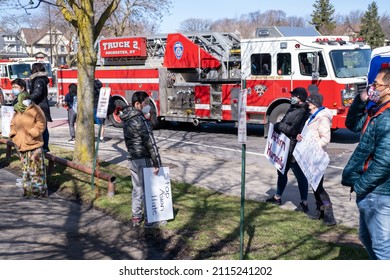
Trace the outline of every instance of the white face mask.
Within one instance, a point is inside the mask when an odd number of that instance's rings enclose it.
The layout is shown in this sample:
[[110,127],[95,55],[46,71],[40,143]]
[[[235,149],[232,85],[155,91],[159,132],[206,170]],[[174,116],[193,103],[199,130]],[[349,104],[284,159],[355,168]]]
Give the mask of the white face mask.
[[30,106],[32,101],[30,100],[32,99],[26,99],[22,101],[22,104],[26,106]]
[[291,104],[293,104],[294,105],[299,103],[299,98],[295,96],[291,97]]
[[150,105],[148,105],[142,108],[142,112],[145,114],[148,114],[149,113],[151,108]]

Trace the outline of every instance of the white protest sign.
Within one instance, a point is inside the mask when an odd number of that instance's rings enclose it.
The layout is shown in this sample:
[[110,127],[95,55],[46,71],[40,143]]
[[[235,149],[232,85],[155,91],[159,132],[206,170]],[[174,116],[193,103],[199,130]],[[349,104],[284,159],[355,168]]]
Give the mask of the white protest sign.
[[264,152],[265,156],[273,166],[283,174],[284,174],[289,152],[290,140],[285,134],[281,133],[279,134],[274,131],[274,127],[272,123],[270,123],[268,133],[267,141]]
[[328,155],[323,149],[320,145],[315,139],[309,129],[306,126],[301,133],[303,139],[297,143],[293,152],[293,156],[301,168],[313,190],[316,191],[320,181],[323,176],[328,165],[330,160]]
[[245,144],[247,139],[247,123],[246,114],[247,94],[247,90],[245,89],[240,91],[239,99],[238,118],[238,143]]
[[144,179],[145,195],[145,199],[147,218],[147,222],[151,223],[159,221],[173,219],[174,215],[173,214],[172,195],[170,178],[169,167],[160,167],[158,175],[153,174],[155,168],[144,168],[143,171]]
[[11,121],[13,117],[14,113],[14,107],[12,106],[1,106],[2,127],[2,136],[4,137],[8,137],[10,132],[10,127]]
[[107,114],[110,96],[111,92],[111,88],[107,87],[103,87],[100,89],[96,117],[99,118],[103,118],[103,119],[107,117]]

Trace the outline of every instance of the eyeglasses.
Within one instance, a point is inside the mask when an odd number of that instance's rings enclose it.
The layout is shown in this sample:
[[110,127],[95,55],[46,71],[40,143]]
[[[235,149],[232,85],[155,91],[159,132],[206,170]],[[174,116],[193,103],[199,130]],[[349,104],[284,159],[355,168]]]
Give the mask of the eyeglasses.
[[376,88],[380,86],[388,87],[390,85],[384,84],[379,84],[378,82],[374,81],[372,84],[372,86]]

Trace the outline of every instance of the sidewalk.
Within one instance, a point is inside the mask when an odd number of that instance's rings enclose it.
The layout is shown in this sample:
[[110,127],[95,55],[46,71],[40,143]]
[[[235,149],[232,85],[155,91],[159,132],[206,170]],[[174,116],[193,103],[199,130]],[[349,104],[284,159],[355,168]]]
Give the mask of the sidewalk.
[[86,260],[117,259],[130,260],[165,259],[162,255],[157,254],[153,249],[148,248],[142,237],[140,239],[135,236],[137,234],[131,226],[120,223],[99,211],[62,198],[53,192],[48,199],[27,199],[22,197],[15,185],[16,175],[0,168],[0,260],[12,259],[23,260],[36,260],[40,259],[51,260]]

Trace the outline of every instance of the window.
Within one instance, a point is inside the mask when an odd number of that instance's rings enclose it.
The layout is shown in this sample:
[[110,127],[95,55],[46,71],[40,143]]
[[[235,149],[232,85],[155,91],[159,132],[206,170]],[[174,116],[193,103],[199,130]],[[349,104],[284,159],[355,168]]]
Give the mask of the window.
[[[315,68],[315,54],[312,52],[308,52],[306,53],[301,53],[298,55],[298,59],[300,64],[299,70],[300,68],[300,73],[305,76],[312,76],[312,73],[317,71]],[[319,61],[319,67],[318,71],[320,76],[322,77],[326,77],[327,76],[327,72],[323,57],[321,52],[318,53]]]
[[312,52],[311,54],[310,52],[311,56],[308,56],[308,53],[300,53],[298,56],[300,72],[303,75],[311,76],[312,74],[313,69],[312,65],[312,61],[310,62],[308,58],[308,57],[312,57]]
[[252,54],[251,57],[251,74],[254,75],[270,75],[271,73],[271,55],[267,53],[263,54]]
[[291,54],[289,53],[281,53],[277,55],[277,63],[278,75],[291,75]]
[[66,46],[62,45],[60,47],[60,52],[63,53],[65,52],[65,47]]

